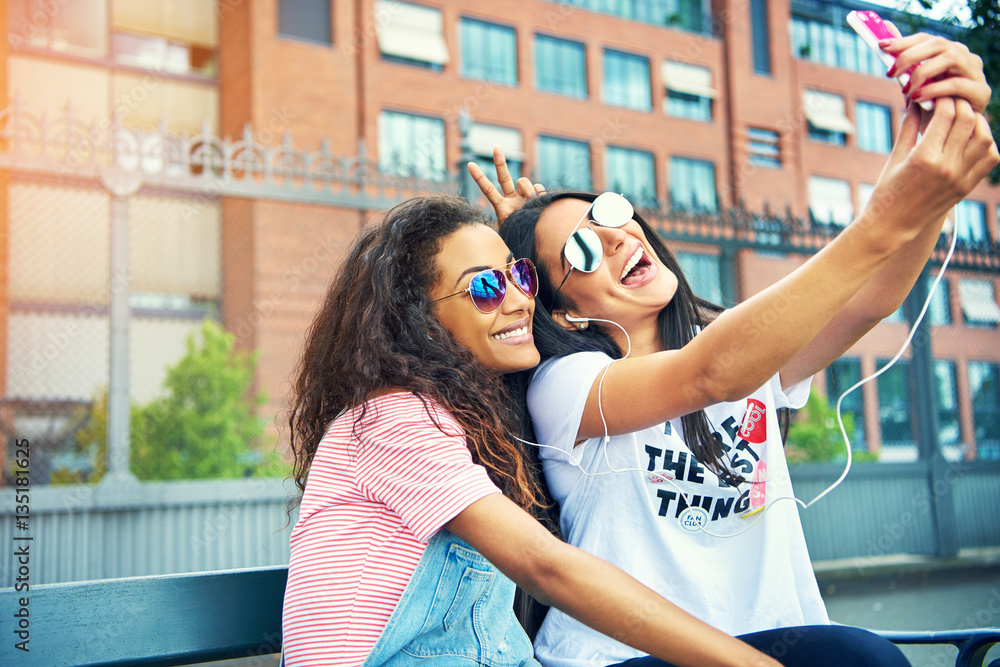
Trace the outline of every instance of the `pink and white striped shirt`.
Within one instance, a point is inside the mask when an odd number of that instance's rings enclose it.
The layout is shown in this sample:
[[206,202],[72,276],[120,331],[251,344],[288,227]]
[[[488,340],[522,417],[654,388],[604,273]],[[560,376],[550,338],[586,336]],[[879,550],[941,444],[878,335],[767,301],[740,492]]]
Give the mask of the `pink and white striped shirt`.
[[346,412],[332,422],[314,455],[297,522],[291,534],[291,556],[283,612],[283,641],[286,666],[361,665],[371,651],[414,572],[429,540],[449,521],[475,501],[498,490],[482,466],[473,463],[462,429],[453,417],[430,398],[423,401],[412,393],[392,393],[369,400],[363,422],[355,429],[358,408]]

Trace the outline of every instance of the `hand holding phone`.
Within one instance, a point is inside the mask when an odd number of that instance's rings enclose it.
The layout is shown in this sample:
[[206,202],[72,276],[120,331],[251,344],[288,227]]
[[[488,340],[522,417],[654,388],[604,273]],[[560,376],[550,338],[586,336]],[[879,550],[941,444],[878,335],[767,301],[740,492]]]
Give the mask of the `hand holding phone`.
[[[892,39],[896,37],[888,28],[876,12],[872,11],[851,11],[846,18],[848,23],[883,63],[887,66],[887,70],[895,64],[896,58],[882,50],[879,46],[879,41],[883,39]],[[916,64],[908,70],[901,73],[896,77],[902,87],[910,81],[912,71],[916,68]],[[934,108],[934,100],[926,100],[917,103],[924,109],[929,111]]]

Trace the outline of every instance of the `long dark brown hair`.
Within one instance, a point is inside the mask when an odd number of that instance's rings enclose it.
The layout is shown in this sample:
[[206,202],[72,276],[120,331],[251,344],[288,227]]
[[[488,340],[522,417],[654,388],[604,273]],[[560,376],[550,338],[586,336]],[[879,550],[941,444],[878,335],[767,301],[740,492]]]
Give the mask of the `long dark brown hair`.
[[428,293],[438,278],[435,261],[444,238],[466,225],[489,223],[484,210],[456,197],[436,196],[412,199],[391,209],[380,223],[363,230],[330,286],[320,309],[310,327],[292,385],[290,422],[295,482],[303,492],[317,446],[333,420],[346,409],[362,406],[354,428],[363,425],[365,400],[381,389],[409,390],[423,400],[433,400],[442,406],[461,424],[474,461],[484,466],[490,477],[508,498],[533,514],[541,506],[536,477],[520,443],[513,438],[521,418],[499,372],[482,366],[433,316]]
[[[563,191],[549,193],[530,200],[503,223],[499,233],[516,257],[528,257],[535,263],[539,279],[539,290],[535,300],[536,307],[533,324],[533,335],[542,360],[583,351],[601,351],[616,359],[623,357],[623,352],[611,336],[595,327],[569,332],[554,322],[551,316],[552,310],[573,308],[563,291],[557,293],[556,286],[539,256],[536,245],[535,230],[540,217],[554,201],[571,198],[592,202],[598,197],[594,193]],[[656,231],[636,212],[633,217],[642,229],[649,244],[660,260],[677,277],[678,285],[674,296],[658,316],[660,342],[664,349],[679,349],[691,341],[699,330],[712,322],[724,308],[695,296],[678,262]],[[728,483],[735,485],[746,481],[726,465],[724,446],[714,435],[703,410],[682,416],[681,421],[688,446],[699,461]]]

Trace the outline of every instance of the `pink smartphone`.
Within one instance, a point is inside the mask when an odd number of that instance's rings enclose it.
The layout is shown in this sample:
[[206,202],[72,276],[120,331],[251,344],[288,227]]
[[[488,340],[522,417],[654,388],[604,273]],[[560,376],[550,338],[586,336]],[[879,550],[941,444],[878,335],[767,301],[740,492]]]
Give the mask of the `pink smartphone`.
[[[873,11],[850,11],[846,18],[847,22],[885,65],[887,69],[895,63],[895,57],[885,52],[879,47],[878,42],[883,39],[890,39],[896,37],[889,30],[877,13]],[[901,73],[896,77],[902,87],[909,82],[911,73],[917,66],[913,66],[906,72]],[[934,100],[926,100],[917,103],[926,110],[934,109]]]

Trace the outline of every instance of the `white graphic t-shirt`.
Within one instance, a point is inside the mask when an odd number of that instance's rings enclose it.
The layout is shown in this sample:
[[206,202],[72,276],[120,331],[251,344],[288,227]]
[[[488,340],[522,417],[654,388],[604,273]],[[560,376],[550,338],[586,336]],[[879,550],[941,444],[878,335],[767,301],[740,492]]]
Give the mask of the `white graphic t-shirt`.
[[[528,390],[528,406],[541,448],[539,452],[549,489],[560,505],[562,534],[569,543],[609,561],[698,618],[732,636],[779,627],[830,623],[809,560],[787,469],[776,412],[777,408],[804,406],[809,393],[808,379],[783,393],[777,376],[745,400],[714,405],[705,411],[715,435],[723,443],[730,468],[748,480],[737,488],[728,485],[695,459],[684,442],[680,418],[637,432],[574,444],[589,391],[611,358],[600,352],[582,352],[548,361],[539,368]],[[606,665],[638,657],[644,654],[591,629],[553,608],[548,614],[535,642],[536,656],[546,667]]]

